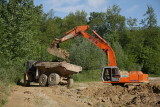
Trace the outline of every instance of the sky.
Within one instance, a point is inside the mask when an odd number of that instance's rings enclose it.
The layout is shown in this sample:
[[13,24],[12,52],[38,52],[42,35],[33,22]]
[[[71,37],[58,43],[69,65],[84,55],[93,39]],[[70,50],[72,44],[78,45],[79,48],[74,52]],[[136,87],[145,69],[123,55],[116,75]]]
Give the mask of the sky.
[[83,10],[88,13],[88,17],[89,15],[89,13],[94,11],[95,12],[106,12],[107,8],[108,8],[116,4],[120,6],[121,10],[120,14],[126,17],[126,18],[133,17],[131,18],[136,18],[138,19],[138,23],[140,23],[140,20],[144,18],[143,14],[144,15],[147,9],[147,5],[149,5],[153,7],[155,12],[159,27],[160,25],[160,0],[34,0],[34,4],[37,5],[43,4],[43,9],[45,13],[49,12],[49,10],[53,9],[55,13],[54,15],[59,17],[63,18],[69,14],[70,12],[74,12],[77,10]]

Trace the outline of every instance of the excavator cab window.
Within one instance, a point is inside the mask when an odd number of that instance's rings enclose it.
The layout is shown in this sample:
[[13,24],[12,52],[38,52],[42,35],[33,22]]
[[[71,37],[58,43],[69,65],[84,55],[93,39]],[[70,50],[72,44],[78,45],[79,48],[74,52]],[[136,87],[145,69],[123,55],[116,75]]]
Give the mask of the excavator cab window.
[[105,81],[119,81],[120,77],[120,75],[118,67],[104,67],[102,73],[102,80]]

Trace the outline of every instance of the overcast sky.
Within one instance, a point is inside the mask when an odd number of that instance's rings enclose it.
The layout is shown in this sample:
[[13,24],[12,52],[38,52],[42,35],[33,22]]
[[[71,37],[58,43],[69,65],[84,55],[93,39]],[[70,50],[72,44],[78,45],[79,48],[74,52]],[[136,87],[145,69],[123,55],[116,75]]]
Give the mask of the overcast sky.
[[53,9],[55,12],[55,16],[64,17],[70,13],[70,12],[74,12],[77,10],[83,10],[89,14],[89,13],[94,11],[95,12],[105,12],[108,7],[110,6],[110,7],[115,4],[119,5],[121,9],[121,15],[128,17],[137,18],[140,20],[144,18],[143,15],[146,11],[147,9],[147,5],[151,5],[154,9],[157,16],[158,25],[160,25],[160,0],[34,0],[35,5],[43,4],[43,8],[44,12],[49,12],[49,10]]

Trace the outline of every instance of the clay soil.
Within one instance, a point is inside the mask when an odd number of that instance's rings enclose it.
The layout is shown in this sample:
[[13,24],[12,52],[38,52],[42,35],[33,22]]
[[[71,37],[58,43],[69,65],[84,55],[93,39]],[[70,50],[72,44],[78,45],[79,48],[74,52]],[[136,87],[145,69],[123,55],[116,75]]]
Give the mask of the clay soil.
[[26,87],[19,85],[13,87],[12,91],[8,100],[8,103],[4,106],[7,107],[118,107],[123,107],[127,106],[136,107],[151,107],[151,106],[155,107],[159,107],[160,105],[160,79],[158,78],[150,78],[150,83],[141,84],[137,86],[128,86],[128,85],[124,87],[120,86],[113,86],[109,84],[105,84],[101,82],[93,82],[79,83],[75,83],[73,88],[69,89],[66,88],[66,86],[62,86],[42,87],[38,87],[40,86],[34,84],[30,87]]

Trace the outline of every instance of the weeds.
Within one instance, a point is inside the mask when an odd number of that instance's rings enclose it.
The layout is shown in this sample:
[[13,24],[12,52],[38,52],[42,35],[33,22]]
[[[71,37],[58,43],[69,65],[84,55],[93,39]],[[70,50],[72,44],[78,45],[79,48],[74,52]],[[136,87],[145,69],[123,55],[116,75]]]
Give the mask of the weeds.
[[3,63],[0,63],[1,67],[0,68],[0,107],[1,107],[6,104],[7,100],[7,98],[9,95],[12,84],[14,84],[18,82],[22,76],[24,69],[23,71],[24,67],[20,65],[22,64],[20,62],[18,65],[18,62],[8,63],[10,64],[2,65],[5,63],[1,62]]
[[10,88],[8,87],[10,87],[8,83],[2,83],[2,81],[0,81],[0,107],[2,107],[5,103],[6,105],[7,99],[7,98],[10,92]]

